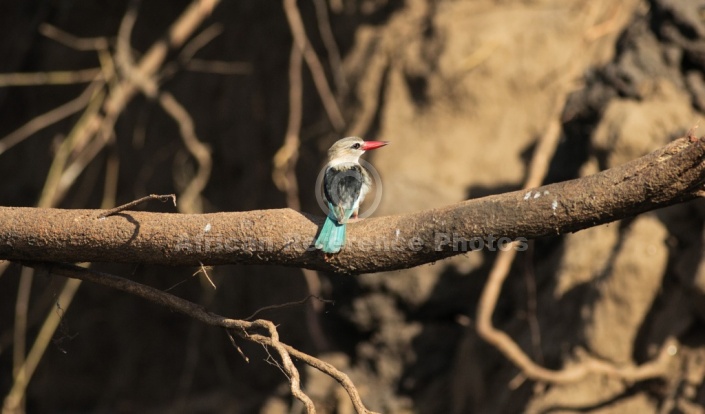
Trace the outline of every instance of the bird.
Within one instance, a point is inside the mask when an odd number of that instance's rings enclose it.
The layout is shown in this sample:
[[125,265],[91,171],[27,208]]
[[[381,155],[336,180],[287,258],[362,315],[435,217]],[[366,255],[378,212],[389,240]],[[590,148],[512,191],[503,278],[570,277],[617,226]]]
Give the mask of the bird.
[[335,142],[328,151],[328,158],[323,179],[323,192],[328,205],[329,211],[323,226],[315,242],[315,248],[329,254],[334,254],[339,252],[345,243],[346,235],[346,225],[351,217],[356,220],[360,205],[371,188],[372,181],[368,172],[359,163],[359,157],[367,151],[376,149],[388,145],[389,141],[366,141],[358,137],[346,137]]

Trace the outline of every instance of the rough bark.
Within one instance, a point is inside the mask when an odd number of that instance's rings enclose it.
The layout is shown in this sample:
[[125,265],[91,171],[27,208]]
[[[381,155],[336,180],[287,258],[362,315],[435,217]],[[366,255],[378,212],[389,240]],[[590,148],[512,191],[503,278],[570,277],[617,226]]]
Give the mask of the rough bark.
[[347,273],[379,272],[407,268],[436,261],[479,247],[490,249],[501,248],[510,239],[531,239],[571,232],[629,217],[651,210],[696,198],[705,180],[705,138],[681,138],[639,159],[588,177],[544,186],[528,191],[517,191],[466,201],[445,207],[402,215],[374,218],[350,224],[347,244],[340,254],[327,256],[309,247],[323,218],[284,209],[190,215],[141,212],[124,212],[101,218],[102,211],[0,207],[0,259],[60,262],[108,262],[161,264],[168,265],[271,264]]

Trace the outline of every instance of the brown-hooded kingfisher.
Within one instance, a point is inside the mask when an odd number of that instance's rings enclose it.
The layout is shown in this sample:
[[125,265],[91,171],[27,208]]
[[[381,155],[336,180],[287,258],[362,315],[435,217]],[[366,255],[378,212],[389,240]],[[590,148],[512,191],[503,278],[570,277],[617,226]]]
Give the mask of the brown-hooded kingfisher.
[[368,172],[359,164],[359,157],[367,151],[382,147],[389,143],[385,141],[365,141],[358,137],[346,137],[334,143],[328,152],[328,161],[324,175],[323,184],[324,195],[329,207],[329,212],[315,244],[315,248],[330,254],[339,252],[345,243],[346,235],[346,225],[351,217],[356,219],[360,205],[371,188],[371,179]]

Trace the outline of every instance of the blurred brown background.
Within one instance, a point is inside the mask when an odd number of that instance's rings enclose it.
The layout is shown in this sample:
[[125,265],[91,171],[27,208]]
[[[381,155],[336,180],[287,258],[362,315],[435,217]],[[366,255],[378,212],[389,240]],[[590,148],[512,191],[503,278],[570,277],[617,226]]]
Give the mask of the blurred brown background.
[[[297,194],[302,211],[319,214],[313,186],[329,145],[346,134],[392,141],[392,145],[367,156],[383,176],[384,194],[377,216],[404,213],[521,188],[537,141],[555,121],[563,131],[545,182],[569,180],[615,166],[659,148],[699,123],[705,106],[705,2],[699,0],[559,1],[302,0],[297,3],[305,30],[321,66],[345,124],[336,123],[305,58],[302,63],[302,105],[290,105],[292,33],[281,1],[223,1],[186,41],[196,52],[189,57],[182,46],[168,52],[158,90],[171,94],[191,116],[197,138],[211,150],[203,159],[190,143],[156,97],[138,93],[121,111],[103,146],[91,156],[84,144],[67,145],[87,106],[0,151],[0,205],[99,209],[154,193],[183,195],[208,164],[205,185],[179,206],[181,212],[235,211],[286,207]],[[483,250],[407,271],[354,276],[312,275],[290,268],[223,266],[210,270],[216,291],[191,268],[94,264],[96,268],[167,290],[225,316],[244,318],[263,306],[298,301],[314,291],[335,304],[294,306],[258,315],[277,323],[283,341],[332,363],[350,374],[369,408],[387,413],[642,412],[705,412],[704,268],[702,262],[703,203],[692,202],[605,226],[533,243],[529,250],[518,255],[495,312],[494,324],[512,336],[534,361],[553,369],[572,364],[585,352],[618,365],[638,364],[653,358],[666,337],[677,337],[679,344],[675,365],[659,378],[634,384],[595,374],[571,384],[553,385],[517,380],[518,369],[476,335],[473,324],[477,302],[496,253]],[[27,389],[27,413],[197,412],[268,413],[299,412],[284,377],[260,346],[237,342],[251,362],[246,363],[222,332],[122,293],[83,283],[69,308],[57,310],[56,299],[66,281],[37,272],[32,279],[26,315],[28,350],[48,312],[64,316]],[[136,62],[164,35],[189,5],[189,1],[2,1],[0,5],[0,74],[104,69],[118,47],[115,40],[129,4],[137,10],[129,46]],[[90,81],[58,85],[51,80],[18,87],[17,77],[5,77],[0,93],[0,144],[36,117],[80,96]],[[22,269],[10,264],[0,278],[0,392],[6,396],[13,384],[14,330]],[[307,390],[323,413],[352,413],[350,402],[334,381],[300,365]],[[288,127],[299,147],[295,173],[299,191],[288,195],[272,179],[275,155],[285,142]],[[52,27],[81,38],[108,38],[107,56],[69,46]],[[139,208],[170,213],[174,206],[153,202]],[[61,180],[51,170],[60,157],[66,158]],[[201,43],[191,40],[208,29],[218,36]],[[301,128],[290,128],[297,109],[301,111]],[[73,176],[65,171],[82,161],[86,166]],[[116,66],[117,80],[128,73]],[[115,84],[99,87],[110,95]]]

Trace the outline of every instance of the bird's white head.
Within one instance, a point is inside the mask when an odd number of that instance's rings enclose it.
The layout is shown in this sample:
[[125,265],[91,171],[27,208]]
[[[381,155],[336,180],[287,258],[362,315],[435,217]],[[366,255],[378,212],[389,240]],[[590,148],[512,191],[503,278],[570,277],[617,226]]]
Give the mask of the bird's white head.
[[359,157],[367,151],[379,148],[388,144],[390,142],[384,141],[365,141],[358,137],[348,137],[339,140],[332,145],[328,152],[329,164],[348,163],[358,163]]

